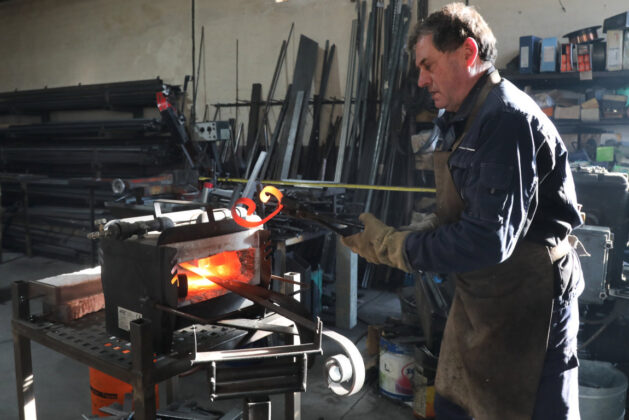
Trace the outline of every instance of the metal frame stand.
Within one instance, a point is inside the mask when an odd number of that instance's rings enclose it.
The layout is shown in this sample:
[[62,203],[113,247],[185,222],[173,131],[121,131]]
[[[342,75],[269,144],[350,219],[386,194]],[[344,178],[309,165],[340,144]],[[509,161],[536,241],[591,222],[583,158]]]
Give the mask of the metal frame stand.
[[271,400],[267,397],[258,397],[256,398],[249,398],[245,399],[243,406],[243,420],[271,420]]
[[[12,284],[12,298],[13,310],[12,329],[14,348],[17,400],[20,420],[37,420],[34,386],[35,382],[32,364],[31,340],[81,363],[86,364],[133,386],[134,419],[143,420],[153,420],[157,416],[155,385],[188,371],[191,365],[187,355],[192,348],[193,336],[192,331],[182,331],[179,336],[183,340],[181,351],[187,356],[177,357],[180,351],[177,347],[168,355],[154,356],[151,333],[151,322],[147,319],[134,320],[130,324],[130,341],[115,339],[117,345],[108,347],[110,353],[115,347],[130,348],[129,354],[116,353],[102,355],[103,343],[112,338],[105,330],[103,312],[92,314],[67,325],[45,320],[34,319],[30,311],[30,299],[36,298],[28,282],[19,281]],[[216,350],[232,348],[248,334],[244,331],[223,326],[202,326],[194,336],[194,344],[199,339],[199,346]],[[245,402],[243,415],[251,420],[270,419],[270,402],[267,395],[248,396],[250,402]],[[294,392],[292,387],[290,392],[284,392],[286,420],[300,420],[301,399],[299,392]],[[294,368],[305,374],[305,356]],[[304,377],[302,388],[306,389]]]
[[[34,384],[31,349],[31,339],[81,362],[85,362],[109,374],[114,373],[109,369],[89,363],[89,356],[83,355],[71,348],[64,348],[62,344],[55,344],[39,340],[35,329],[31,332],[26,326],[30,317],[28,282],[15,282],[12,286],[13,319],[12,324],[17,392],[20,420],[35,420],[37,417],[35,405]],[[135,410],[135,418],[139,420],[150,420],[156,418],[156,410],[155,381],[152,344],[150,333],[150,320],[140,319],[131,322],[130,328],[132,355],[132,366],[130,374],[121,379],[133,385],[133,398]]]

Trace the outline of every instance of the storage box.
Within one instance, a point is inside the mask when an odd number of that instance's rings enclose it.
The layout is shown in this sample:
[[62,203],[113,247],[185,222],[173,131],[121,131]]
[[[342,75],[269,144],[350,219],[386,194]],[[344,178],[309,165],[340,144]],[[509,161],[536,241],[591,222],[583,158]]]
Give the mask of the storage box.
[[617,15],[604,19],[603,30],[604,34],[610,30],[629,28],[629,12],[624,12]]
[[583,225],[573,231],[589,255],[589,256],[579,256],[585,283],[585,287],[583,292],[579,299],[579,303],[594,304],[602,304],[607,297],[607,268],[609,257],[609,250],[612,248],[614,235],[611,232],[609,227]]
[[576,44],[569,43],[561,44],[561,57],[560,72],[571,72],[576,71]]
[[556,72],[558,68],[558,39],[555,37],[551,37],[549,38],[543,38],[541,45],[541,57],[540,72]]
[[623,42],[624,30],[609,30],[607,33],[606,65],[606,70],[611,71],[615,71],[622,70],[623,66]]
[[541,42],[541,38],[532,35],[520,37],[520,73],[539,73]]
[[556,119],[560,119],[579,120],[581,115],[581,109],[580,105],[576,105],[572,106],[555,106],[554,117]]
[[600,227],[608,227],[613,234],[613,248],[609,250],[609,260],[607,266],[607,274],[606,281],[613,288],[627,283],[622,278],[623,263],[627,240],[629,236],[629,225],[626,220],[629,213],[629,187],[627,174],[611,173],[600,169],[590,168],[591,169],[572,170],[578,201],[583,206],[582,211],[586,213],[585,222],[589,225],[596,225]]
[[592,44],[577,44],[577,70],[580,72],[586,72],[592,70]]
[[600,111],[598,107],[596,108],[582,108],[581,110],[580,117],[582,121],[591,121],[591,122],[600,120]]
[[599,162],[613,162],[614,160],[614,150],[615,150],[613,146],[598,146],[596,152],[596,161]]
[[625,109],[627,101],[627,96],[623,95],[615,94],[606,94],[602,96],[601,105],[601,109],[603,118],[608,119],[617,119],[624,118],[625,114]]

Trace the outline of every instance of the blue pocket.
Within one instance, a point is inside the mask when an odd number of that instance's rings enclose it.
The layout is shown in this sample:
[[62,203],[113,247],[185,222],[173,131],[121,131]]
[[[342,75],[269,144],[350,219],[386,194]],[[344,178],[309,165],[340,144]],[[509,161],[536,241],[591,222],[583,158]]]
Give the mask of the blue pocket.
[[480,186],[479,190],[480,218],[485,221],[495,223],[502,223],[505,215],[509,208],[508,204],[509,192],[513,178],[513,166],[506,165],[498,163],[481,163],[480,170]]

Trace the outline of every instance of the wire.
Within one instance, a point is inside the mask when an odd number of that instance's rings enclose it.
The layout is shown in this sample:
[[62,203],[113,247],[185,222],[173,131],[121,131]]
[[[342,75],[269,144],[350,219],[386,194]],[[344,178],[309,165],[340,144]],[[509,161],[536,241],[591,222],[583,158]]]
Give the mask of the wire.
[[615,303],[609,315],[608,315],[602,320],[602,324],[600,328],[593,333],[589,338],[578,346],[578,350],[582,350],[589,345],[601,335],[614,321],[620,317],[623,312],[624,305],[619,305]]
[[582,350],[590,344],[603,333],[608,326],[617,318],[617,316],[610,320],[610,321],[606,322],[594,333],[584,342],[580,345],[578,346],[578,350]]
[[[388,186],[357,184],[348,184],[320,181],[296,180],[261,180],[260,183],[287,186],[292,186],[306,188],[340,188],[353,189],[372,190],[387,191],[410,192],[419,192],[436,193],[436,188],[414,187]],[[249,179],[241,178],[228,178],[220,177],[216,179],[221,182],[243,183],[247,183]],[[199,180],[202,181],[210,180],[212,178],[204,177],[200,177]]]

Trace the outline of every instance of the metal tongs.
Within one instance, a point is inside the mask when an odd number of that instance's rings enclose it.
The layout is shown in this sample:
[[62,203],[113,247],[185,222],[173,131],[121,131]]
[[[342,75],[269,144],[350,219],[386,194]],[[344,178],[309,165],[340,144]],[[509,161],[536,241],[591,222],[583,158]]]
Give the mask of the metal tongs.
[[293,198],[284,196],[281,203],[283,205],[281,213],[287,216],[314,222],[342,236],[349,236],[361,231],[365,228],[361,223],[338,219],[328,216],[319,213],[311,210],[302,203]]

